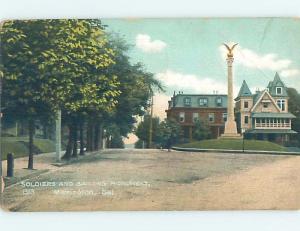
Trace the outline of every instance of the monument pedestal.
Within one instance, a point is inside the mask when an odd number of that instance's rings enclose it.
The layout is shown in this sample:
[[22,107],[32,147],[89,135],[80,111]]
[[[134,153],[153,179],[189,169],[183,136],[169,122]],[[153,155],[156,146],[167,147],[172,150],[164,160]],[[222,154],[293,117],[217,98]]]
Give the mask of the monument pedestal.
[[236,122],[234,121],[227,121],[225,124],[225,129],[224,134],[221,135],[221,138],[226,138],[241,139],[242,137],[238,132],[237,134],[237,129]]

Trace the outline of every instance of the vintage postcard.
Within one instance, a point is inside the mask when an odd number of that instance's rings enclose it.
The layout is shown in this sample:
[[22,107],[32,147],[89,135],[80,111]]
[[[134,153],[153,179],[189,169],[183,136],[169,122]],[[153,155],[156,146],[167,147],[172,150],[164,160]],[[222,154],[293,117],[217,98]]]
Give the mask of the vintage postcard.
[[296,210],[300,207],[300,20],[296,18],[194,18],[146,19],[132,18],[128,19],[87,19],[3,20],[0,25],[1,51],[0,107],[1,117],[0,181],[1,209],[8,211],[109,211],[207,210]]

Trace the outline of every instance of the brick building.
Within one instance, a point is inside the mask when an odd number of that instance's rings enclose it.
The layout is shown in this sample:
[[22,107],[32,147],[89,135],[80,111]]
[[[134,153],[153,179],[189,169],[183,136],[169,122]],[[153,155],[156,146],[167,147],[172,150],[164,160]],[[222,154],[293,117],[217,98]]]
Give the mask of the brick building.
[[175,94],[175,92],[173,96],[169,102],[168,109],[166,110],[167,118],[174,118],[179,122],[182,127],[183,133],[184,138],[192,140],[192,135],[193,131],[194,123],[196,119],[205,120],[209,125],[213,138],[217,138],[224,132],[224,128],[227,115],[226,113],[227,109],[227,95],[213,94],[181,94],[183,93]]

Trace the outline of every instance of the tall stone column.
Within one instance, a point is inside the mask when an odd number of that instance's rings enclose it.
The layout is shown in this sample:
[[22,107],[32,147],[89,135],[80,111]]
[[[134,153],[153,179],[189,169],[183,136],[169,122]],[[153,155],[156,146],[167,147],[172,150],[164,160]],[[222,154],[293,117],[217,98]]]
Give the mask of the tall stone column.
[[223,44],[227,47],[228,51],[227,58],[228,78],[228,93],[227,112],[227,120],[225,124],[225,127],[224,134],[222,134],[222,137],[231,138],[237,138],[242,137],[237,132],[237,126],[235,120],[234,110],[233,93],[233,72],[232,70],[233,66],[233,62],[234,60],[232,51],[233,49],[237,44],[230,48],[227,45]]

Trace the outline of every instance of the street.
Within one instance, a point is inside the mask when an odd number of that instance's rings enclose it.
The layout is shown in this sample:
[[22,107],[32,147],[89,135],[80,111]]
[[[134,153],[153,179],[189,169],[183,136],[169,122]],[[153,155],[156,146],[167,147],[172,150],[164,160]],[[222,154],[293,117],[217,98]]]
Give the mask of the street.
[[[300,209],[300,156],[282,156],[254,154],[204,153],[181,152],[161,150],[111,149],[87,156],[74,163],[61,166],[54,166],[49,163],[55,158],[49,154],[35,156],[35,168],[49,170],[29,179],[8,187],[3,194],[3,209],[13,211],[82,211],[117,210],[207,210],[246,209]],[[17,160],[16,167],[23,161]]]

